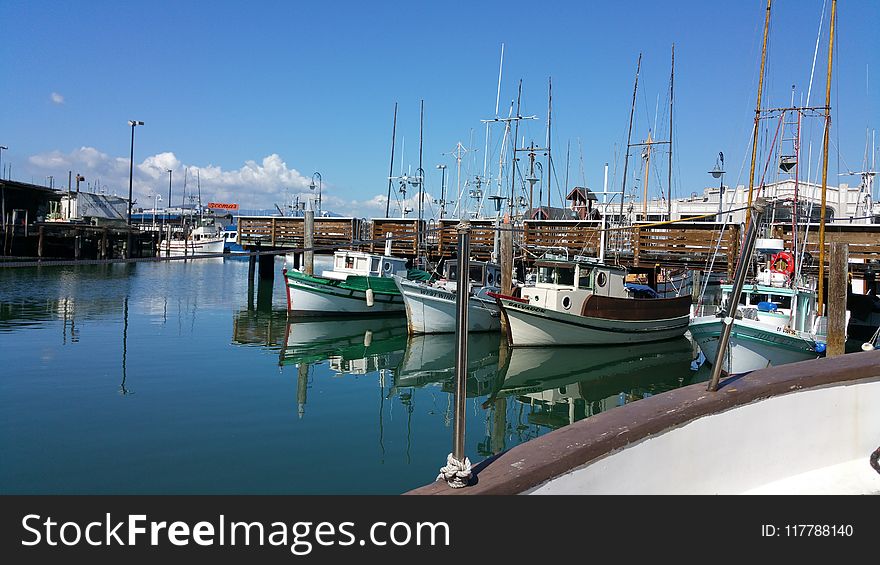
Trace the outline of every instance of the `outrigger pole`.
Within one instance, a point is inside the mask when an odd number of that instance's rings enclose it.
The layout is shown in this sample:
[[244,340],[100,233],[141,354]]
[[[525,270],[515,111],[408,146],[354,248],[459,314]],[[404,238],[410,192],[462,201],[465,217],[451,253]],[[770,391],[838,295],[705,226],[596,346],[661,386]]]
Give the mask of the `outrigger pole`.
[[824,276],[825,242],[825,226],[826,204],[828,159],[829,134],[831,118],[830,116],[832,65],[836,7],[837,0],[832,0],[828,54],[826,90],[825,117],[823,156],[823,163],[819,239],[819,265],[817,307],[817,315],[822,315],[824,303]]

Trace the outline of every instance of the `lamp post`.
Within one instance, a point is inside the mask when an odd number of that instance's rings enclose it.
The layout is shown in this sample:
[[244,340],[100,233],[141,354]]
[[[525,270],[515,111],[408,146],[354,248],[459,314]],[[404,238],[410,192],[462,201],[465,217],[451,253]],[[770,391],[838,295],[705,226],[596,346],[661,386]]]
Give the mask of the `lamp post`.
[[[2,151],[4,150],[8,150],[8,146],[0,145],[0,171],[5,172],[2,168]],[[3,178],[2,173],[0,173],[0,178]]]
[[442,164],[437,164],[436,168],[441,170],[441,188],[440,211],[440,219],[443,219],[445,215],[445,211],[446,199],[445,200],[446,190],[445,177],[446,165]]
[[127,225],[130,226],[131,224],[132,196],[133,176],[133,155],[134,145],[135,127],[139,125],[144,125],[144,121],[130,120],[128,122],[131,127],[131,142],[130,165],[129,191],[128,206]]
[[162,200],[160,195],[157,192],[154,196],[153,218],[152,219],[153,228],[155,229],[156,225],[156,220],[157,202]]
[[[318,216],[320,217],[322,215],[321,198],[321,194],[322,178],[320,172],[315,172],[312,177],[309,187],[312,190],[318,189],[317,206]],[[317,176],[318,182],[317,186],[315,183],[315,179]]]
[[709,173],[715,178],[720,178],[719,200],[718,221],[721,221],[723,210],[724,196],[723,176],[725,172],[723,169],[724,165],[724,159],[723,152],[720,152],[714,168]]

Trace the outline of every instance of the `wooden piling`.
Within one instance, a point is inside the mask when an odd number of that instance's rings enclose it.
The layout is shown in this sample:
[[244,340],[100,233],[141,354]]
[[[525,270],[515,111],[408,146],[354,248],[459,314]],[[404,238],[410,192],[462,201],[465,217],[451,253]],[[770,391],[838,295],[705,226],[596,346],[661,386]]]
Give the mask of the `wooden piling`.
[[831,243],[829,283],[827,302],[828,321],[827,326],[827,345],[826,356],[837,356],[845,353],[846,330],[846,313],[848,266],[848,243]]
[[39,258],[43,258],[44,248],[44,226],[40,226],[38,232],[38,250],[37,254]]
[[[249,286],[252,287],[254,282],[256,266],[257,259],[257,255],[249,255],[248,278]],[[260,252],[260,243],[261,242],[257,241],[255,247],[252,251]]]
[[306,210],[304,213],[304,264],[303,269],[306,274],[312,276],[314,272],[314,210]]
[[105,259],[109,258],[108,241],[108,229],[106,228],[102,230],[101,249],[101,258]]
[[81,231],[78,229],[74,229],[74,259],[79,260],[81,256]]

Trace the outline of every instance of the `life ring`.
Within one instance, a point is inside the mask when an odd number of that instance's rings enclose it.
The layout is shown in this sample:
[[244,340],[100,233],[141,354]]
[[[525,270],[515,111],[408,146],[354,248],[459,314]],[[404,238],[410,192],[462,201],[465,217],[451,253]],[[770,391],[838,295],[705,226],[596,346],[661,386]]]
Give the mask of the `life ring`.
[[791,253],[786,251],[782,251],[771,256],[770,267],[771,272],[782,273],[788,276],[792,275],[794,271],[794,259]]

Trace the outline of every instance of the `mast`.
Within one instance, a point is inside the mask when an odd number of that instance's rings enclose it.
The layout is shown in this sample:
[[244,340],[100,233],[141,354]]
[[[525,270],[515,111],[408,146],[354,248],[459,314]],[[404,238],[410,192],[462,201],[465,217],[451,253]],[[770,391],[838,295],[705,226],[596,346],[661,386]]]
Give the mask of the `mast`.
[[624,204],[626,191],[626,186],[628,166],[628,161],[631,138],[633,120],[635,107],[639,73],[642,55],[640,52],[638,59],[631,109],[628,132],[627,143],[627,148],[625,156],[625,162],[623,174],[623,182],[621,194],[620,215],[619,223],[623,223]]
[[395,102],[394,107],[393,122],[390,166],[386,204],[386,210],[385,217],[389,217],[390,205],[390,199],[392,184],[394,158],[395,142],[396,130],[397,102]]
[[758,133],[761,111],[761,104],[764,73],[766,57],[766,50],[768,37],[772,0],[767,0],[761,61],[755,114],[752,141],[752,152],[749,178],[748,201],[748,207],[746,211],[746,218],[745,225],[747,231],[750,221],[754,187],[754,178],[757,153]]
[[825,118],[823,154],[822,186],[821,197],[819,243],[819,265],[817,311],[818,315],[822,315],[823,310],[824,292],[825,235],[828,157],[829,134],[831,118],[830,113],[831,82],[832,76],[833,45],[834,39],[836,8],[837,0],[832,0],[828,54],[826,89]]
[[673,160],[673,116],[674,72],[674,42],[672,45],[672,58],[671,63],[670,86],[669,129],[668,183],[667,190],[667,220],[671,220],[671,190],[672,182]]
[[649,169],[650,162],[651,150],[653,143],[650,130],[649,130],[644,157],[645,157],[645,172],[643,186],[643,220],[647,222],[648,192],[648,186],[650,167]]
[[548,198],[548,208],[547,213],[549,219],[551,216],[551,210],[552,177],[551,158],[551,127],[552,105],[552,77],[548,77],[548,112],[547,135],[547,141],[546,145],[547,149],[547,176]]
[[514,127],[514,134],[512,146],[513,146],[513,157],[511,171],[511,177],[510,202],[514,203],[514,191],[517,165],[516,148],[516,142],[518,138],[518,124],[520,117],[520,110],[522,83],[522,79],[519,80],[516,113],[516,119]]
[[422,157],[423,153],[422,149],[423,145],[423,127],[424,105],[423,98],[420,102],[420,123],[419,146],[419,165],[418,172],[419,176],[418,207],[418,217],[416,233],[417,253],[417,257],[416,262],[420,261],[420,256],[422,252],[422,241],[423,235],[421,226],[423,215],[423,206],[424,174]]

